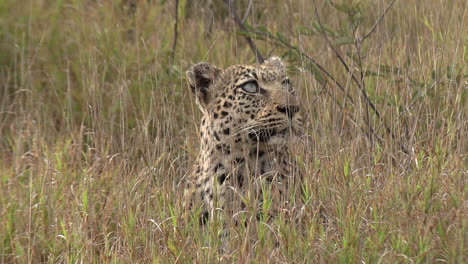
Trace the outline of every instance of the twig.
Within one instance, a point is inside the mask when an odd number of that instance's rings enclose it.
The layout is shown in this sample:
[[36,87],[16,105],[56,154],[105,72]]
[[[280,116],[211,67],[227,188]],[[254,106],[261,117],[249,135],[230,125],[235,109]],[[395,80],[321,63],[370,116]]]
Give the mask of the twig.
[[[320,16],[319,16],[316,4],[315,5],[315,12],[317,17],[317,21],[321,28],[322,34],[325,38],[329,46],[338,58],[347,71],[351,76],[353,80],[357,85],[366,102],[366,106],[369,106],[382,124],[383,124],[386,129],[387,133],[391,136],[392,139],[396,140],[396,137],[390,127],[386,125],[380,113],[374,103],[371,101],[363,87],[363,80],[359,81],[355,75],[352,72],[350,68],[345,61],[337,49],[333,45],[326,34],[323,26],[320,20]],[[406,148],[400,143],[400,147],[404,153],[408,154],[409,153]],[[374,129],[370,127],[370,122],[369,117],[367,123],[370,129],[370,130]],[[379,21],[383,19],[380,17]],[[387,9],[384,14],[389,10]]]
[[[321,22],[320,17],[317,10],[317,6],[315,4],[315,13],[317,17],[317,21],[320,26],[321,30],[323,33],[322,34],[326,40],[329,46],[338,58],[342,64],[345,68],[347,72],[351,75],[352,79],[355,81],[359,88],[361,88],[361,85],[353,73],[350,68],[347,64],[342,56],[337,49],[333,45],[325,32],[324,28]],[[364,96],[367,97],[366,93]],[[378,115],[380,115],[379,112]]]
[[[226,0],[227,3],[232,17],[237,24],[241,30],[248,32],[248,30],[238,15],[235,9],[234,2],[234,0]],[[258,62],[263,64],[264,60],[264,59],[260,52],[253,41],[249,36],[245,36],[245,38],[250,47],[254,53]]]
[[244,24],[247,18],[250,13],[252,6],[252,0],[250,0],[246,11],[244,15],[244,16],[241,21],[242,23],[243,24]]
[[173,65],[175,56],[176,49],[178,36],[178,12],[179,0],[175,0],[175,14],[174,33],[174,38],[172,47],[172,51],[170,60],[170,64]]
[[[346,94],[346,96],[351,102],[354,106],[354,101],[352,97],[345,93],[345,91],[344,86],[329,73],[325,68],[306,53],[297,47],[292,45],[285,41],[270,34],[258,31],[253,31],[252,33],[266,37],[272,39],[290,49],[293,50],[303,57],[310,61],[313,64],[332,81],[342,92]],[[245,32],[249,32],[251,31],[247,31]]]
[[[366,88],[364,79],[365,77],[363,68],[362,64],[362,60],[361,47],[360,42],[355,41],[356,54],[357,54],[359,70],[360,72],[360,82],[362,86],[362,90],[366,92]],[[370,121],[369,104],[366,104],[366,115],[369,131],[373,130]],[[373,146],[373,139],[371,136],[370,140],[372,144],[371,146]]]
[[383,13],[374,24],[369,31],[369,32],[364,35],[359,41],[360,42],[364,41],[365,39],[371,35],[385,16],[386,14],[393,5],[394,4],[396,0],[393,0],[386,8]]
[[342,111],[343,115],[343,119],[346,117],[355,125],[359,127],[364,134],[369,138],[373,136],[378,140],[380,144],[382,144],[384,140],[383,139],[372,127],[369,127],[369,132],[365,130],[362,126],[359,126],[357,122],[353,119],[353,117],[345,113],[347,112],[342,110],[345,108],[339,105],[341,104],[336,99],[331,93],[327,91],[327,93],[326,93]]

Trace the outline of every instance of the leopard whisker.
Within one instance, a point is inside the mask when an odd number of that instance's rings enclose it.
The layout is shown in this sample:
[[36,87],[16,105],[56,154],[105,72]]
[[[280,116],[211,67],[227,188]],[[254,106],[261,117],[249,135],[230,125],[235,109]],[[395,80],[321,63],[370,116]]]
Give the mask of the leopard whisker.
[[223,142],[224,143],[243,133],[250,133],[258,131],[262,129],[274,129],[282,127],[284,124],[284,122],[275,122],[277,123],[269,124],[262,124],[252,125],[248,127],[245,127],[238,129],[235,131],[229,136],[224,139]]

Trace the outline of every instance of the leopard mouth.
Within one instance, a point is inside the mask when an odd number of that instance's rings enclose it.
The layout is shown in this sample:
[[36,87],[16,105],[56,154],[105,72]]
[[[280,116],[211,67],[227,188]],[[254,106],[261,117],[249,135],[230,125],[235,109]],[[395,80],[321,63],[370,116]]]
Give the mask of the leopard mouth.
[[300,123],[296,118],[292,119],[286,118],[270,118],[267,120],[257,120],[255,125],[250,126],[248,129],[244,129],[247,141],[253,144],[262,143],[269,145],[274,145],[283,144],[290,139],[301,134]]
[[256,131],[252,131],[248,133],[248,137],[249,141],[254,142],[267,143],[273,138],[281,138],[285,140],[287,140],[289,137],[292,129],[289,127],[288,127],[281,129],[275,128],[261,129]]

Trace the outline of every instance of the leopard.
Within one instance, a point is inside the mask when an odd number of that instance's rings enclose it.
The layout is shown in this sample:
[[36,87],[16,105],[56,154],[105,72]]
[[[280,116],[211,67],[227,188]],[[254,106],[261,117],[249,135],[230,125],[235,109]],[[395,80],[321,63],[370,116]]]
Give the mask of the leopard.
[[303,133],[300,101],[292,80],[287,76],[287,67],[281,58],[274,56],[261,63],[235,65],[222,68],[203,62],[193,65],[186,73],[189,87],[201,112],[201,117],[199,130],[200,148],[184,190],[185,202],[189,208],[201,208],[200,216],[203,223],[212,218],[215,211],[222,210],[233,215],[245,209],[248,204],[264,209],[266,190],[278,208],[289,202],[292,190],[302,178],[295,168],[294,158],[291,152],[291,147]]

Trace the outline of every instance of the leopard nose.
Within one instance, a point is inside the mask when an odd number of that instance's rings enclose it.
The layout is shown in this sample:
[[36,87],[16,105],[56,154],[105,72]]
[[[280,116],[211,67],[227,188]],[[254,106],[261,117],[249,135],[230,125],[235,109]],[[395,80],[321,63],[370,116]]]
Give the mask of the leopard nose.
[[278,106],[276,107],[277,111],[278,111],[285,114],[291,119],[294,117],[295,113],[297,113],[299,110],[299,106],[294,105],[292,106]]

